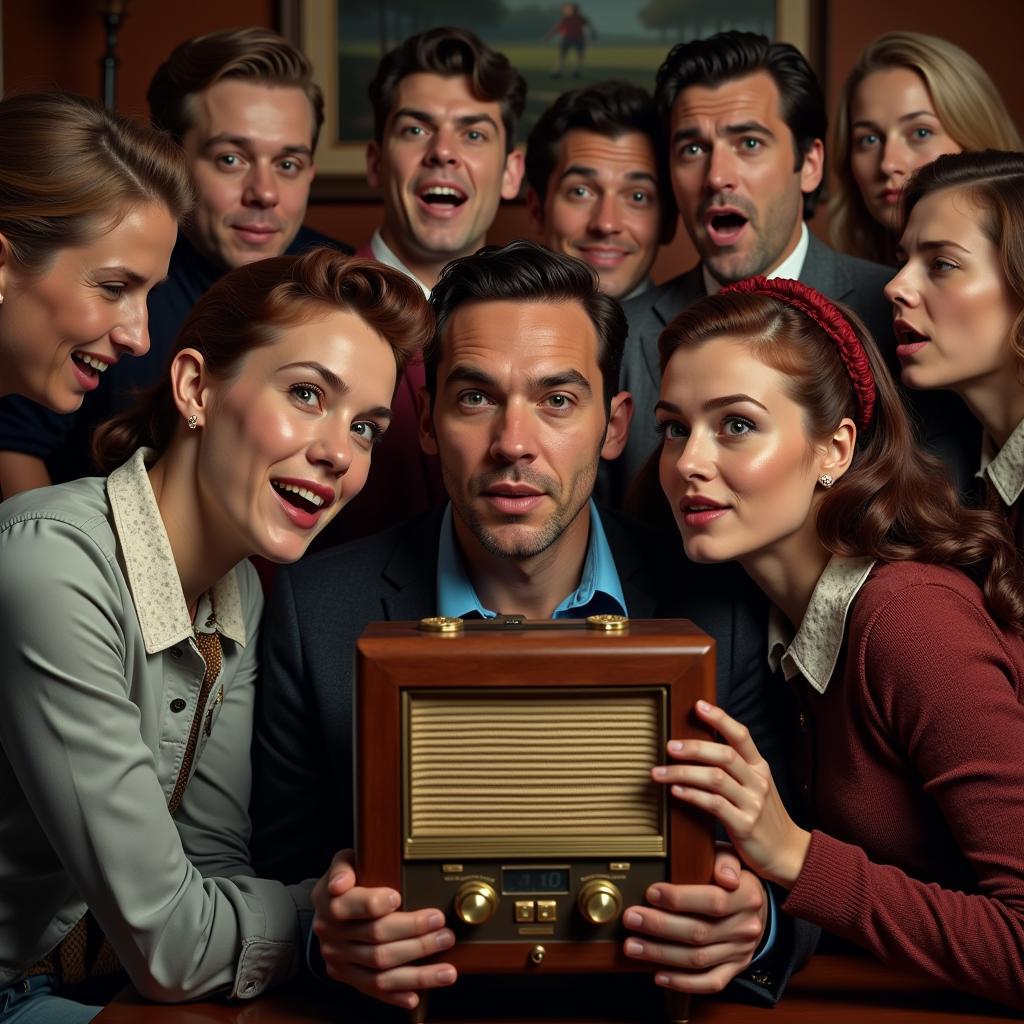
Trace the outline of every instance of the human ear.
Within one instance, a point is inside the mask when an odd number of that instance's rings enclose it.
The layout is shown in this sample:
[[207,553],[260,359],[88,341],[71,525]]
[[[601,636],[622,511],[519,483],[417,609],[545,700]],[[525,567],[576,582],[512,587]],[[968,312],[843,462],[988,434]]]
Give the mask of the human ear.
[[610,460],[619,457],[627,442],[634,409],[632,395],[627,391],[622,391],[613,397],[610,404],[610,411],[604,439],[600,454],[602,458]]
[[428,455],[438,455],[439,451],[434,430],[430,397],[429,393],[425,387],[421,387],[417,393],[417,402],[419,422],[419,437],[421,449]]
[[829,475],[834,481],[839,479],[848,471],[854,455],[857,436],[857,428],[851,419],[845,417],[839,425],[833,435],[825,443],[823,455],[819,464],[819,471],[821,475]]
[[517,150],[513,150],[506,158],[502,179],[501,198],[507,200],[515,199],[519,193],[525,169],[523,154]]
[[815,139],[805,154],[800,169],[800,187],[802,193],[808,194],[814,191],[821,183],[824,171],[824,149],[822,140]]
[[188,423],[204,427],[209,409],[209,382],[203,354],[192,348],[184,348],[176,353],[170,366],[170,379],[174,403],[182,417]]

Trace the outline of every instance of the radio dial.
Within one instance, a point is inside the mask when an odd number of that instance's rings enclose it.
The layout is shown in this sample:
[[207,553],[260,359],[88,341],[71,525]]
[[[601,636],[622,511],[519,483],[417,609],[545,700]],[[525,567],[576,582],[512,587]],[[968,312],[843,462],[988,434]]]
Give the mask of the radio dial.
[[622,909],[622,897],[617,885],[606,879],[594,879],[584,884],[579,893],[578,904],[581,913],[588,922],[595,925],[602,925],[617,919]]
[[472,881],[463,884],[456,893],[454,900],[455,914],[465,923],[471,925],[481,925],[492,917],[498,907],[499,899],[493,887],[486,882]]

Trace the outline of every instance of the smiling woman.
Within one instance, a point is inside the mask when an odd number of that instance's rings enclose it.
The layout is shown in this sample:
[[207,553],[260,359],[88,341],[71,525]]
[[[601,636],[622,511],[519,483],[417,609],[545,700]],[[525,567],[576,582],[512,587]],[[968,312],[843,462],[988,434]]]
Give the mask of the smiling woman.
[[387,428],[395,381],[405,361],[432,333],[433,318],[418,286],[396,271],[323,248],[246,265],[227,274],[202,298],[180,332],[168,380],[141,397],[138,407],[100,429],[96,452],[113,473],[20,495],[5,504],[0,529],[0,687],[9,704],[0,724],[0,832],[13,837],[0,868],[0,1021],[5,1020],[5,992],[19,993],[17,1021],[87,1021],[99,1010],[54,996],[54,991],[123,966],[138,991],[167,1003],[219,992],[246,999],[294,973],[299,962],[300,911],[308,906],[311,883],[289,886],[256,878],[248,862],[249,752],[261,594],[248,554],[291,562],[363,486],[375,442]]
[[183,155],[168,137],[107,112],[91,101],[63,93],[19,95],[0,102],[0,394],[19,393],[62,413],[77,410],[85,394],[98,386],[103,373],[122,356],[144,354],[149,348],[145,296],[166,274],[178,220],[191,206],[191,187]]

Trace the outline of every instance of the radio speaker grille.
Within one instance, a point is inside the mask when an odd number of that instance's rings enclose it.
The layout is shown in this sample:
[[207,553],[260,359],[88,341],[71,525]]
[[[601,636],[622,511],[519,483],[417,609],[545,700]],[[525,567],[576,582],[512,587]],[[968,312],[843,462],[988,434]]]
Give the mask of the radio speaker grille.
[[650,779],[650,768],[662,760],[664,694],[658,688],[622,690],[531,690],[409,694],[407,707],[406,824],[406,855],[412,857],[570,854],[633,856],[664,854],[664,794]]

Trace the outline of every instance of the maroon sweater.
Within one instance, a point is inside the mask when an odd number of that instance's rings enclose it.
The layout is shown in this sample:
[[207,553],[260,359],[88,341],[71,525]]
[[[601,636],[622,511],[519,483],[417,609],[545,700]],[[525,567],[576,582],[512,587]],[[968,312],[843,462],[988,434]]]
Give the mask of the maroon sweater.
[[914,563],[878,565],[853,602],[837,667],[823,696],[796,678],[801,714],[801,772],[820,829],[813,832],[807,860],[783,908],[863,947],[884,960],[916,968],[949,985],[1024,1009],[1024,643],[998,629],[985,609],[981,593],[965,575],[951,569]]

